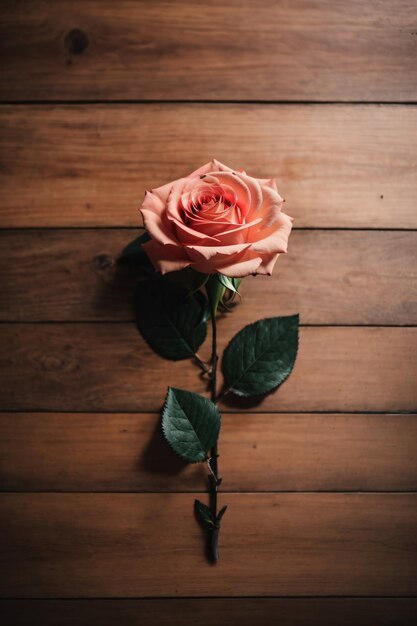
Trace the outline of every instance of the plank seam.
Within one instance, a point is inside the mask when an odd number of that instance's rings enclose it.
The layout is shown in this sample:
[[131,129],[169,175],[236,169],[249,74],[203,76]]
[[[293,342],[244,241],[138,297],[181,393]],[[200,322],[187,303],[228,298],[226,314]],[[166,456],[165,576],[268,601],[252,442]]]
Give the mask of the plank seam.
[[[231,411],[222,409],[222,415],[241,415],[242,413],[246,415],[330,415],[372,415],[395,416],[414,416],[417,418],[416,410],[402,411],[360,410],[351,411],[343,410],[305,410],[307,411],[293,410],[278,411],[270,410],[263,411],[249,410],[235,410]],[[149,415],[160,415],[161,411],[140,409],[132,410],[122,410],[118,411],[113,409],[107,411],[103,409],[99,410],[78,410],[56,409],[12,409],[0,408],[0,415],[9,413],[12,414],[55,414],[98,415],[140,415],[144,414]]]
[[282,105],[325,106],[356,105],[361,106],[373,106],[377,105],[386,106],[417,106],[417,101],[413,100],[406,101],[396,100],[315,100],[290,99],[274,100],[250,99],[189,99],[88,99],[76,99],[72,100],[62,99],[49,99],[39,100],[35,99],[9,100],[0,100],[0,106],[40,106],[63,105],[67,106],[110,105],[167,105],[178,104],[191,105],[195,104],[222,105],[261,105],[272,106]]
[[[127,325],[134,324],[134,317],[130,319],[122,320],[102,320],[81,320],[76,319],[56,320],[51,319],[45,320],[28,320],[0,319],[0,325],[40,325],[47,324],[51,325],[74,324],[82,325],[102,324]],[[416,328],[417,324],[383,324],[379,325],[373,324],[344,324],[302,323],[298,325],[301,328],[377,328],[381,329],[386,328]]]
[[[25,226],[21,227],[15,226],[10,226],[0,227],[0,233],[40,232],[41,231],[95,231],[122,230],[136,232],[139,230],[144,230],[144,228],[138,224],[138,226],[115,225],[107,226],[74,226],[70,225],[66,226]],[[362,232],[417,232],[417,228],[399,227],[336,227],[330,226],[324,227],[298,226],[294,226],[292,231],[311,231]]]
[[202,600],[249,599],[287,599],[291,600],[312,599],[359,599],[379,599],[383,600],[388,599],[403,599],[407,600],[412,599],[417,599],[416,595],[235,595],[233,596],[229,595],[221,596],[217,595],[197,596],[178,595],[174,596],[77,596],[44,596],[14,596],[0,597],[0,602],[5,602],[17,600],[37,601],[42,602],[46,600],[51,602],[58,601],[83,601],[88,602],[92,600],[120,601],[145,600],[157,601],[162,600],[191,600],[198,601]]
[[[20,491],[12,490],[0,490],[0,500],[2,495],[40,495],[44,494],[53,495],[124,495],[144,495],[148,496],[153,495],[161,495],[165,494],[178,495],[208,494],[207,490],[194,490],[189,491],[179,490],[144,491],[142,490],[87,490],[83,491],[75,490],[24,490]],[[417,491],[413,490],[373,490],[369,491],[361,490],[278,490],[222,490],[218,493],[228,495],[283,495],[320,495],[324,494],[335,495],[359,495],[363,496],[374,495],[408,495],[417,496]]]

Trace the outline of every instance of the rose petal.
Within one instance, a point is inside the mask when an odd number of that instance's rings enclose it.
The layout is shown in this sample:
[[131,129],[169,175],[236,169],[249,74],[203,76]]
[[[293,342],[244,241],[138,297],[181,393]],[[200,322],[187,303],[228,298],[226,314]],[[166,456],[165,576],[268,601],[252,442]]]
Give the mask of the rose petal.
[[247,224],[243,224],[237,227],[233,227],[225,230],[216,234],[216,238],[219,240],[219,245],[223,246],[228,245],[232,245],[235,243],[246,243],[250,241],[248,234],[251,228],[258,224],[262,221],[262,218],[259,218]]
[[266,186],[270,187],[277,192],[278,192],[277,185],[275,179],[257,179],[261,187]]
[[149,193],[154,195],[159,200],[160,206],[163,210],[165,208],[167,199],[171,189],[173,183],[171,182],[158,187],[153,189],[145,193],[149,194]]
[[[275,228],[274,232],[259,240],[253,243],[252,244],[251,249],[257,252],[264,253],[283,253],[287,252],[288,244],[288,240],[292,227],[293,220],[287,215],[281,212],[279,215],[279,219],[274,226]],[[262,235],[262,231],[258,234]]]
[[187,179],[178,179],[173,183],[166,202],[166,215],[168,219],[176,219],[181,220],[181,213],[182,209],[181,204],[181,196],[184,192],[187,184]]
[[176,245],[178,242],[175,237],[170,228],[165,216],[165,207],[160,196],[154,191],[147,191],[142,205],[140,209],[143,219],[145,227],[151,237],[163,244],[171,244]]
[[237,260],[233,263],[219,267],[218,271],[227,276],[236,278],[240,277],[244,277],[252,274],[257,273],[260,266],[262,260],[260,256],[252,256],[249,250],[241,258]]
[[262,262],[257,271],[257,274],[266,275],[272,275],[273,268],[280,254],[271,254],[267,255],[261,254]]
[[215,182],[221,185],[228,185],[233,189],[237,197],[237,203],[245,216],[251,206],[251,193],[248,187],[241,177],[236,174],[237,173],[226,171],[228,172],[217,172],[209,174],[206,180],[209,182]]
[[283,204],[283,200],[277,191],[265,185],[262,189],[263,200],[260,208],[258,214],[261,214],[264,218],[266,227],[272,225],[279,215]]
[[262,222],[262,218],[258,218],[251,221],[252,222],[245,223],[238,225],[227,223],[225,224],[230,228],[216,234],[216,237],[220,238],[224,235],[228,235],[236,232],[250,228]]
[[181,221],[177,219],[173,219],[171,222],[175,224],[177,237],[180,242],[185,245],[193,243],[196,243],[205,241],[214,243],[218,243],[219,241],[217,238],[209,234],[203,233],[195,229],[191,228],[186,225]]
[[170,245],[163,245],[153,240],[143,243],[142,246],[156,270],[164,274],[168,272],[180,270],[190,265],[191,261],[186,255],[183,249]]
[[233,171],[229,167],[223,164],[216,159],[212,159],[212,160],[196,170],[190,174],[190,177],[203,175],[210,172],[217,171]]
[[251,199],[250,204],[251,213],[256,213],[260,207],[262,203],[263,197],[261,186],[256,178],[250,177],[243,172],[238,174],[238,175],[244,182],[247,186],[249,190],[251,195]]
[[198,261],[202,258],[208,260],[217,255],[219,255],[225,258],[230,255],[234,255],[250,248],[251,243],[243,243],[227,246],[210,246],[188,245],[187,248],[187,253],[192,260]]
[[228,256],[219,254],[208,260],[201,257],[195,260],[191,267],[200,272],[209,274],[210,273],[219,272],[232,277],[240,277],[255,273],[261,262],[261,257],[247,251],[243,251],[242,253],[233,255],[231,260]]

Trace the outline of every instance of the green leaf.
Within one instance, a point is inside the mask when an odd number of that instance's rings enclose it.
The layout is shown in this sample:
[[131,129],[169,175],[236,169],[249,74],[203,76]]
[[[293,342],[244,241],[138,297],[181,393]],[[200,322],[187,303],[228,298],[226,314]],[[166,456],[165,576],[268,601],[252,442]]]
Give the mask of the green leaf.
[[234,293],[239,295],[238,288],[238,287],[240,283],[240,279],[235,278],[231,278],[222,274],[218,273],[217,278],[221,284],[222,285],[227,289]]
[[195,270],[191,268],[190,267],[191,277],[192,275],[191,290],[194,292],[203,287],[206,283],[209,277],[209,275],[208,274],[204,274]]
[[241,280],[240,278],[231,278],[217,273],[217,277],[220,282],[227,287],[227,288],[221,300],[220,305],[220,309],[224,311],[232,311],[232,305],[236,297],[237,296],[241,297],[241,296],[238,290]]
[[214,527],[215,523],[213,517],[211,509],[200,501],[196,499],[194,503],[196,515],[203,523],[210,527]]
[[140,236],[136,238],[125,247],[122,252],[120,256],[122,257],[131,254],[137,253],[142,244],[148,241],[151,239],[147,232],[145,230]]
[[173,360],[179,360],[193,357],[196,352],[205,339],[207,331],[207,320],[209,316],[209,310],[207,301],[202,292],[190,293],[179,284],[170,281],[162,277],[156,277],[139,283],[136,288],[134,298],[134,306],[137,326],[143,337],[155,352],[165,358]]
[[124,248],[119,257],[119,262],[125,263],[137,267],[149,269],[154,269],[142,246],[142,244],[150,240],[150,236],[145,232],[131,242]]
[[298,315],[270,318],[261,320],[247,326],[234,336],[224,351],[222,367],[226,387],[236,395],[248,397],[264,394],[272,390],[282,383],[291,373],[297,355],[298,341]]
[[220,415],[215,403],[195,393],[169,387],[162,413],[162,427],[165,438],[178,456],[192,463],[205,461],[209,450],[216,444],[220,428]]
[[227,509],[227,505],[226,505],[222,507],[222,508],[217,515],[216,519],[216,523],[219,524],[221,520]]
[[218,279],[216,274],[211,274],[209,278],[205,284],[207,294],[211,310],[212,310],[214,315],[216,314],[218,306],[224,295],[226,288]]

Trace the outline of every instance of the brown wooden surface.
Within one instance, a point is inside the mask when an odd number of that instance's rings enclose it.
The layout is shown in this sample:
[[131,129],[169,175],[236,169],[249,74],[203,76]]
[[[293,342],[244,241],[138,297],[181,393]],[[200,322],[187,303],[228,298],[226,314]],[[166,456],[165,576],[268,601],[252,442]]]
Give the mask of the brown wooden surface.
[[[417,31],[415,2],[302,0],[223,2],[112,0],[5,0],[0,7],[0,471],[0,592],[0,621],[6,625],[205,625],[406,626],[416,623],[417,571],[417,420],[416,350],[417,108]],[[195,492],[206,502],[206,467],[183,467],[162,439],[157,418],[168,384],[206,393],[206,384],[193,362],[170,363],[153,354],[135,330],[131,313],[132,276],[117,270],[115,260],[121,248],[135,236],[144,191],[185,175],[213,157],[259,177],[275,177],[295,224],[288,255],[280,257],[273,278],[249,278],[242,283],[243,302],[219,322],[220,348],[244,325],[262,317],[300,312],[302,325],[296,370],[280,389],[261,401],[223,402],[220,444],[221,504],[229,504],[221,532],[221,559],[216,568],[205,562],[203,534],[191,512]],[[207,358],[208,340],[200,353]]]
[[390,0],[374,0],[365,4],[361,0],[278,2],[271,0],[228,1],[213,0],[208,4],[191,0],[173,2],[137,0],[99,1],[28,1],[23,3],[2,1],[1,55],[3,59],[2,68],[1,95],[2,99],[162,99],[349,100],[412,101],[417,99],[417,75],[415,29],[415,2],[404,0],[394,6]]
[[[416,415],[325,414],[277,414],[241,413],[223,415],[221,434],[222,491],[311,491],[318,490],[359,491],[417,491],[417,457],[416,452],[417,424]],[[186,465],[171,452],[162,436],[158,414],[87,414],[47,413],[40,414],[2,413],[0,417],[0,481],[2,489],[10,491],[141,491],[150,492],[201,491],[205,489],[206,465]]]
[[[417,320],[417,266],[415,262],[417,246],[417,232],[368,232],[311,230],[293,232],[289,253],[280,257],[272,278],[264,277],[250,278],[241,285],[242,302],[232,317],[243,324],[257,319],[260,301],[264,317],[302,311],[302,323],[314,324],[415,324]],[[107,230],[52,230],[0,232],[0,283],[2,287],[0,318],[5,321],[94,321],[133,320],[132,293],[138,275],[117,264],[117,257],[127,243],[138,235],[139,231]],[[48,281],[44,280],[46,266],[48,270]]]
[[216,567],[208,567],[202,545],[202,533],[192,514],[193,494],[93,494],[3,494],[0,529],[4,544],[1,596],[39,597],[142,596],[201,596],[202,590],[207,596],[266,595],[417,595],[417,549],[416,545],[417,499],[410,494],[223,494],[219,502],[228,504],[228,523],[222,529],[222,557]]
[[247,598],[175,599],[152,599],[48,600],[4,600],[0,602],[0,617],[9,626],[25,626],[34,622],[47,626],[90,626],[95,623],[104,626],[144,626],[193,626],[197,623],[201,626],[212,626],[214,619],[216,626],[228,626],[236,624],[240,626],[250,626],[261,622],[263,626],[333,626],[390,626],[394,623],[403,626],[414,626],[417,607],[416,598]]
[[[101,411],[159,411],[168,385],[205,393],[207,384],[199,375],[199,369],[190,361],[175,364],[156,356],[140,337],[132,323],[63,324],[1,324],[0,338],[3,348],[0,363],[0,370],[3,381],[0,398],[4,410]],[[292,375],[278,390],[262,398],[249,401],[224,399],[225,406],[231,410],[254,407],[267,411],[412,411],[417,409],[417,388],[415,384],[417,328],[349,327],[303,327],[300,333],[299,355]],[[220,350],[242,324],[237,313],[220,323]],[[200,354],[206,357],[207,347]]]
[[295,218],[297,227],[400,228],[417,228],[415,201],[417,195],[415,135],[417,124],[417,108],[394,106],[301,105],[207,104],[153,104],[149,105],[53,106],[5,106],[0,108],[1,137],[0,144],[2,210],[0,216],[0,225],[4,227],[65,226],[136,226],[139,222],[137,209],[143,198],[144,190],[183,176],[214,157],[236,168],[243,168],[252,175],[277,178],[280,191],[286,199],[286,211]]

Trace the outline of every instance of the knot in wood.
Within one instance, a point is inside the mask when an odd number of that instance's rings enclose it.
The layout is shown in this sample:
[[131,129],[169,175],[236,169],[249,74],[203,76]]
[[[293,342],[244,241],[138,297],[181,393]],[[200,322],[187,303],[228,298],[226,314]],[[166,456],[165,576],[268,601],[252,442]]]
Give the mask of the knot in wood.
[[86,34],[82,30],[78,28],[74,28],[66,35],[64,41],[66,48],[71,54],[75,55],[79,55],[83,53],[87,48],[89,44],[89,40]]

